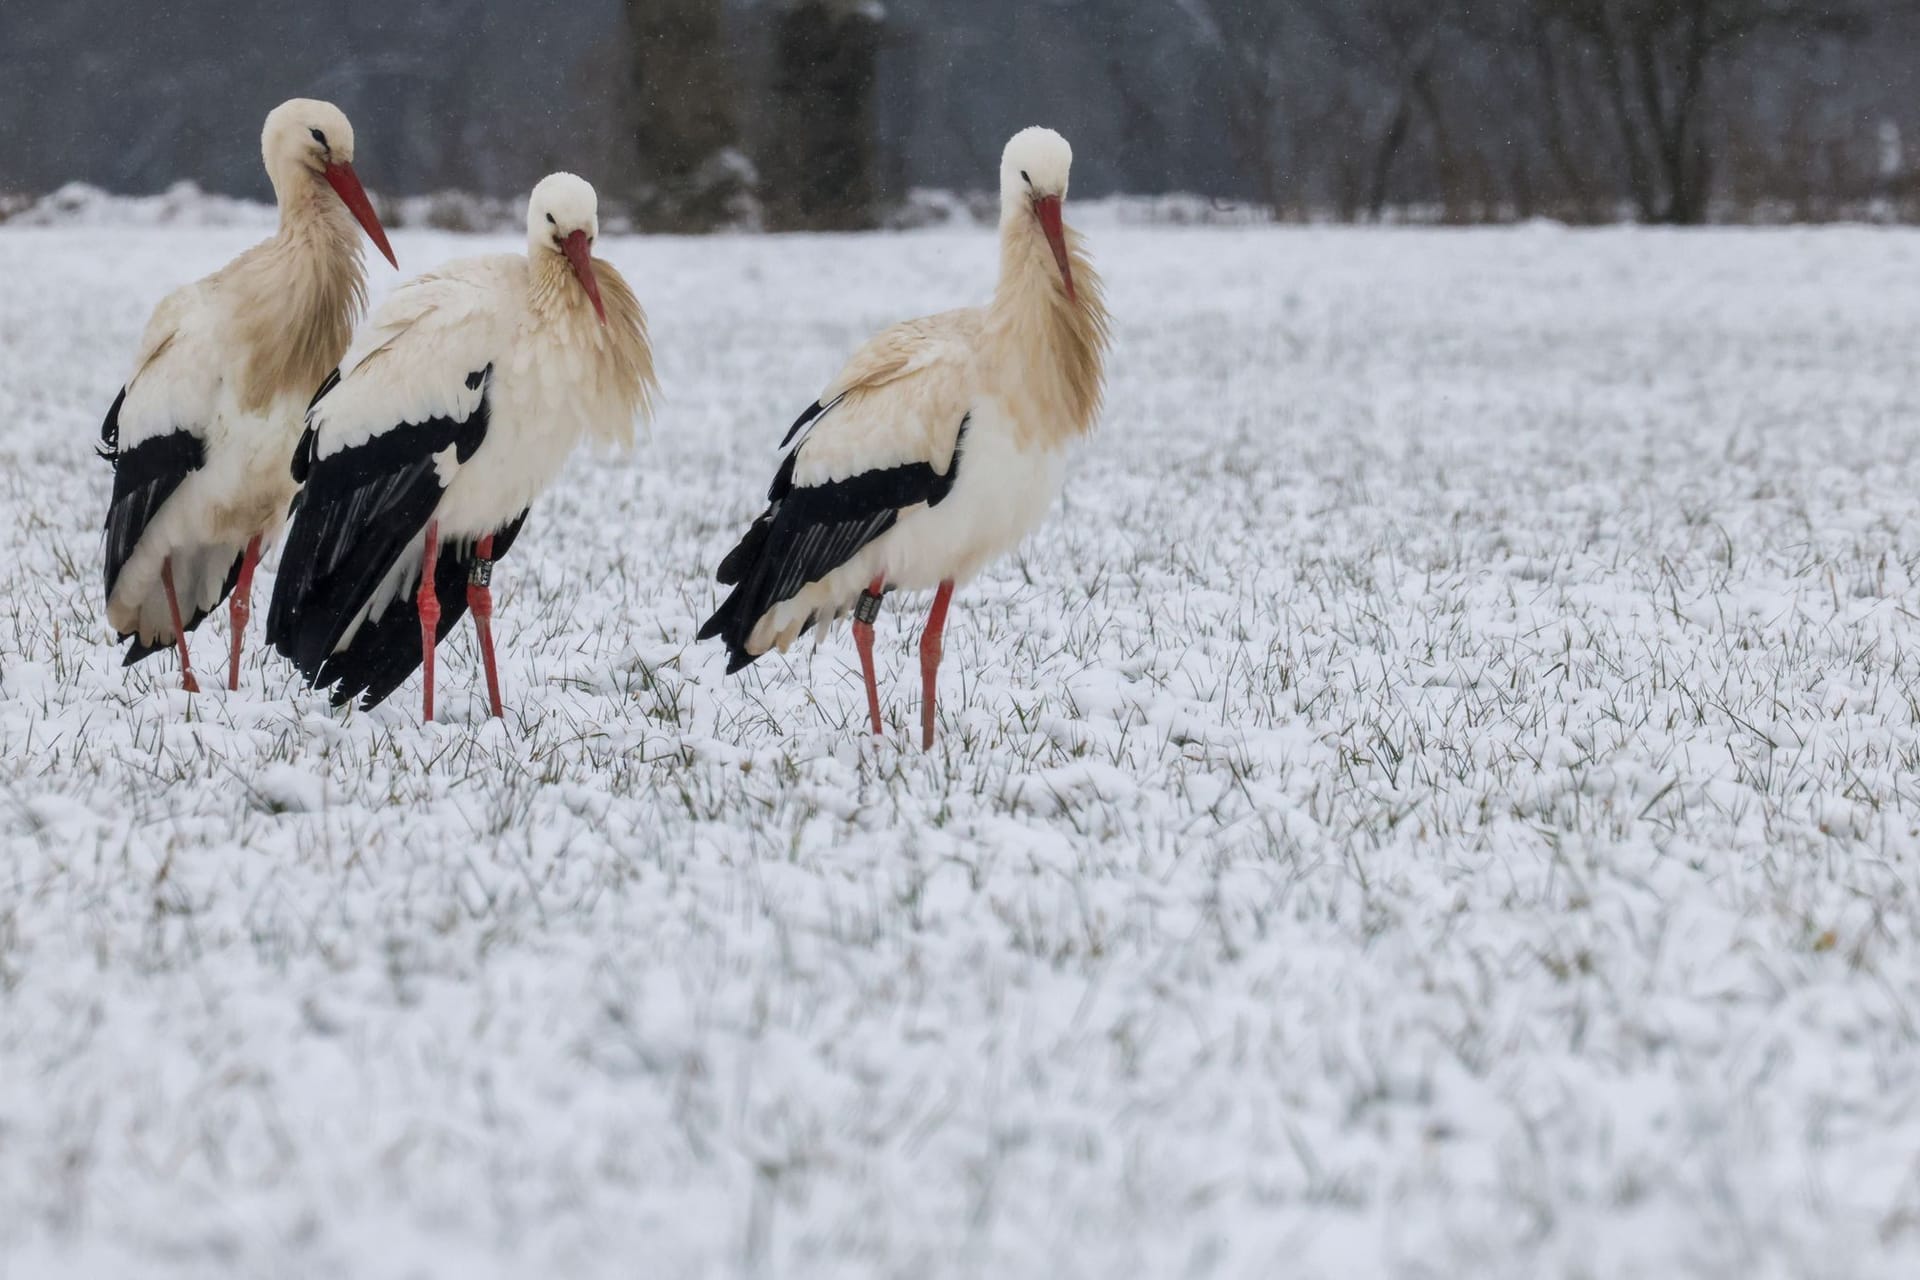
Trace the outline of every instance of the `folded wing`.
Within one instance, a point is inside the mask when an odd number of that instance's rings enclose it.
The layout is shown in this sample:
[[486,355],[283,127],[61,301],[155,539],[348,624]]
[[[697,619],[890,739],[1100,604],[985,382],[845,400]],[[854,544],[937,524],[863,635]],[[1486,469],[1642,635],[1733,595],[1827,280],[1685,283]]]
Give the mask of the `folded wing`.
[[968,418],[972,363],[980,321],[979,312],[962,310],[894,326],[871,341],[790,428],[782,445],[787,450],[768,492],[768,506],[721,563],[716,578],[733,589],[700,630],[700,639],[720,637],[728,649],[730,672],[850,607],[861,585],[827,581],[895,526],[902,512],[919,505],[936,505],[946,497],[957,477]]
[[128,665],[172,644],[175,639],[161,583],[161,567],[170,561],[184,628],[191,632],[232,590],[244,548],[216,543],[198,526],[191,501],[174,502],[190,479],[205,467],[219,381],[209,372],[218,367],[200,283],[178,290],[160,303],[145,330],[133,372],[102,422],[99,454],[114,467],[114,480],[104,529],[103,584],[110,625],[130,643],[125,660]]
[[[309,409],[306,431],[293,461],[294,476],[304,484],[284,552],[268,620],[268,638],[314,685],[334,685],[336,703],[363,694],[370,705],[398,685],[421,659],[416,600],[425,531],[454,475],[486,442],[490,413],[491,352],[499,349],[484,286],[456,276],[427,276],[401,289],[381,312],[339,379]],[[435,581],[464,570],[470,547],[461,546],[441,555]],[[444,599],[439,632],[444,635],[464,610],[464,597],[455,590],[456,602]]]

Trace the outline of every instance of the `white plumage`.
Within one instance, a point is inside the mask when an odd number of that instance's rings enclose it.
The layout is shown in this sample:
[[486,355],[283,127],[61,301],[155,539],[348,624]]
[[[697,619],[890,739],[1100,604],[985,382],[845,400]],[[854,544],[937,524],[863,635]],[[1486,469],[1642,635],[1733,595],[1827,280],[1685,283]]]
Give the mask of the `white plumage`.
[[[574,175],[556,173],[536,187],[529,206],[528,253],[457,260],[400,287],[356,342],[339,380],[311,407],[297,465],[307,471],[308,490],[295,520],[275,594],[269,637],[317,685],[332,685],[335,701],[379,702],[424,660],[431,717],[432,646],[470,605],[482,630],[490,686],[494,686],[485,577],[516,536],[528,509],[583,436],[629,447],[636,415],[648,409],[654,383],[643,312],[618,271],[589,255],[598,228],[593,189]],[[434,560],[435,581],[422,574],[426,558]]]
[[173,292],[159,304],[146,327],[131,375],[102,427],[103,452],[116,466],[106,531],[105,574],[108,623],[131,641],[128,663],[177,643],[188,688],[194,687],[184,636],[232,592],[233,631],[228,682],[236,683],[252,570],[262,546],[278,533],[296,488],[288,468],[307,402],[343,354],[365,298],[358,223],[391,261],[392,251],[351,166],[355,139],[345,116],[328,103],[295,98],[272,111],[262,132],[262,154],[280,205],[279,232],[216,273]]
[[1067,448],[1094,425],[1102,394],[1108,329],[1101,286],[1078,240],[1061,220],[1072,155],[1063,137],[1034,127],[1009,140],[1001,165],[1001,273],[992,304],[948,312],[893,326],[862,347],[795,425],[763,513],[720,567],[719,581],[734,588],[700,633],[725,640],[733,671],[858,607],[855,636],[863,661],[874,733],[882,730],[871,656],[871,618],[886,590],[934,588],[937,593],[922,644],[924,743],[932,744],[934,678],[951,590],[1015,547],[1043,518],[1060,488]]

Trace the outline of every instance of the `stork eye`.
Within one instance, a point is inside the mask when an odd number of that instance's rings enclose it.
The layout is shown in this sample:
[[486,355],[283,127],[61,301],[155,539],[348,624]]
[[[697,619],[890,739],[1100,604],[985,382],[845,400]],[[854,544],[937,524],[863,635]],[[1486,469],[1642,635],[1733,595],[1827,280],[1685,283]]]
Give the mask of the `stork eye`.
[[1021,170],[1020,175],[1024,182],[1031,186],[1031,180],[1026,170]]
[[327,140],[325,135],[319,128],[310,128],[309,131],[314,140],[324,147],[328,146]]
[[556,218],[549,212],[546,215],[546,219],[550,225],[554,225],[557,226]]

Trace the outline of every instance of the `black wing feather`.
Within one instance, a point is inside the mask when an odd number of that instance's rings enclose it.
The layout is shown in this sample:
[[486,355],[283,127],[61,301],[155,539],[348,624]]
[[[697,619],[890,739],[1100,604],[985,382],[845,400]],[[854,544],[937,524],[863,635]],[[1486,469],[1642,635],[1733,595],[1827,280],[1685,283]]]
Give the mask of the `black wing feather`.
[[[106,597],[110,599],[121,574],[155,516],[189,476],[205,464],[205,442],[190,430],[180,428],[146,439],[124,451],[120,446],[119,416],[128,390],[123,387],[102,423],[98,455],[114,467],[114,484],[104,531],[103,582]],[[244,555],[231,563],[220,595],[209,607],[194,606],[182,623],[186,632],[194,631],[236,586]],[[130,635],[122,666],[131,666],[156,653],[173,647],[172,640],[149,646],[137,635]]]
[[[306,427],[296,447],[291,464],[291,474],[296,483],[304,485],[311,472],[314,460],[313,453],[316,443],[316,429],[309,416]],[[323,381],[312,398],[307,409],[308,415],[341,381],[340,371],[337,366]]]
[[114,481],[105,528],[104,587],[109,597],[149,523],[187,477],[205,465],[205,443],[190,430],[178,429],[148,438],[129,448],[120,449],[118,415],[125,398],[123,388],[102,425],[100,454],[114,467]]
[[735,586],[761,557],[780,501],[791,489],[793,472],[797,458],[797,450],[787,454],[777,472],[768,492],[769,509],[756,519],[741,540],[723,560],[716,573],[716,580],[722,585]]
[[[183,623],[185,631],[192,632],[231,594],[237,584],[244,559],[244,553],[235,557],[230,566],[218,598],[207,608],[195,607]],[[130,667],[155,653],[165,651],[175,647],[172,641],[165,641],[152,645],[145,644],[137,635],[133,635],[127,650],[123,656],[123,667]]]
[[[336,707],[359,697],[362,709],[371,709],[391,694],[422,664],[417,595],[410,590],[397,596],[379,618],[366,621],[346,649],[326,655],[313,682],[317,687],[331,686],[330,701]],[[466,541],[442,543],[436,563],[435,592],[441,611],[436,630],[436,644],[449,635],[468,610],[466,589],[474,544]],[[529,513],[524,509],[513,521],[494,535],[493,559],[498,562],[512,546]]]
[[[935,507],[949,494],[958,474],[968,421],[962,419],[952,461],[944,475],[926,463],[903,464],[817,485],[795,486],[792,479],[798,449],[786,457],[769,491],[769,506],[721,563],[716,580],[734,588],[699,631],[698,639],[721,638],[729,650],[729,673],[747,666],[758,656],[747,652],[746,642],[766,612],[852,559],[859,551],[893,527],[901,510],[923,503]],[[803,427],[810,418],[804,414],[793,430]]]
[[118,418],[127,393],[127,388],[123,386],[109,410],[103,422],[100,433],[101,443],[96,452],[99,457],[111,463],[116,463],[118,458],[119,428]]
[[806,427],[845,397],[843,393],[829,400],[817,401],[806,409],[791,426],[778,447],[783,450],[788,448]]
[[[486,391],[467,418],[437,417],[378,433],[363,443],[316,460],[311,425],[294,457],[294,474],[306,476],[306,486],[289,534],[268,617],[268,640],[312,682],[318,682],[324,662],[395,563],[422,534],[444,491],[433,456],[452,445],[459,460],[467,461],[486,437],[490,408]],[[468,376],[469,388],[481,389],[490,367]]]

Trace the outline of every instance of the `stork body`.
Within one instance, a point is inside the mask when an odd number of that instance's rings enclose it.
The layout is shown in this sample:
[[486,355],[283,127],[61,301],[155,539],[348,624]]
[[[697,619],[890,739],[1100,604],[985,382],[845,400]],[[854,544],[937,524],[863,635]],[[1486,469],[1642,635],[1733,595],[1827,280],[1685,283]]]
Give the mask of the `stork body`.
[[1027,129],[1010,140],[1002,160],[1001,270],[992,304],[906,322],[881,333],[860,350],[789,431],[766,509],[722,563],[717,579],[733,589],[699,633],[724,640],[731,672],[852,611],[874,733],[882,731],[872,654],[872,623],[886,591],[934,589],[936,593],[921,647],[923,744],[931,747],[942,633],[951,592],[1020,542],[1044,517],[1060,489],[1068,446],[1091,430],[1101,402],[1108,327],[1101,286],[1075,234],[1060,221],[1072,153],[1063,138],[1047,129]]
[[241,641],[250,609],[251,577],[261,551],[278,533],[296,489],[285,463],[300,435],[303,410],[347,349],[354,324],[366,303],[359,234],[363,228],[391,262],[392,251],[352,168],[353,132],[344,115],[328,103],[295,98],[270,112],[262,136],[263,157],[280,205],[279,231],[220,270],[165,297],[148,322],[131,375],[103,422],[101,452],[116,468],[105,536],[105,585],[108,622],[130,644],[124,661],[129,665],[163,648],[178,645],[186,688],[196,689],[184,636],[232,593],[229,685],[237,688]]
[[631,446],[634,418],[648,407],[655,386],[643,312],[619,272],[589,255],[597,230],[593,189],[577,176],[556,173],[536,187],[530,204],[528,253],[457,261],[402,285],[376,315],[337,379],[311,407],[293,467],[306,488],[290,532],[269,616],[269,639],[314,685],[330,687],[336,706],[358,696],[366,708],[378,704],[424,663],[426,719],[433,718],[433,648],[471,607],[480,633],[493,714],[501,713],[491,635],[491,565],[512,546],[533,503],[583,436]]

